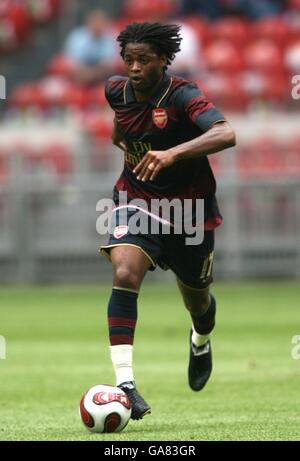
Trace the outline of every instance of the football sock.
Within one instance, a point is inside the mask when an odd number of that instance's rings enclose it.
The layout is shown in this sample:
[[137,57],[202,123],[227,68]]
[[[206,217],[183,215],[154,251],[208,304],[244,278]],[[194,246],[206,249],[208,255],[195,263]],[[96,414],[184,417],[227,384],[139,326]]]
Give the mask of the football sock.
[[134,290],[116,287],[113,288],[108,307],[108,320],[111,358],[116,376],[116,386],[126,381],[133,381],[132,359],[134,335],[137,318],[137,304],[138,292]]
[[209,340],[209,335],[213,329],[215,325],[216,303],[214,296],[210,293],[210,303],[208,308],[206,312],[201,316],[191,315],[193,323],[192,342],[195,346],[199,347],[205,344]]
[[116,387],[123,383],[129,381],[134,381],[134,377],[133,373],[132,364],[133,346],[131,345],[124,344],[120,345],[110,346],[111,359],[113,364],[114,369],[116,378]]

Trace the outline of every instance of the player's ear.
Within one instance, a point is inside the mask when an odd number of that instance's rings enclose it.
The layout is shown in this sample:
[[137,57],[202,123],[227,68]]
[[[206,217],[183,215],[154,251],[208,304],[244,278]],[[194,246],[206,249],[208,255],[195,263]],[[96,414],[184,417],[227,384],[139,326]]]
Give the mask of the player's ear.
[[164,54],[160,56],[160,63],[162,68],[166,68],[167,66],[167,59],[166,54],[165,56]]

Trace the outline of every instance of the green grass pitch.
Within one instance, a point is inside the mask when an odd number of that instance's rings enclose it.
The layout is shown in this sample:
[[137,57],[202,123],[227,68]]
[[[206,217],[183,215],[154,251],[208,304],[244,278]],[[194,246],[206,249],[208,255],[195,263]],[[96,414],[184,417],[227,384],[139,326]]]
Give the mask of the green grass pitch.
[[104,441],[239,440],[300,440],[300,361],[292,358],[292,337],[300,334],[299,309],[300,285],[295,282],[217,283],[212,288],[218,303],[217,325],[213,337],[214,371],[208,386],[200,393],[191,392],[187,384],[188,341],[190,322],[175,284],[153,285],[144,283],[139,300],[139,316],[135,342],[135,376],[139,390],[152,407],[152,414],[141,421],[131,421],[121,434],[90,434],[83,426],[78,415],[78,406],[82,393],[95,384],[115,382],[108,352],[106,309],[110,286],[16,288],[0,288],[0,335],[5,336],[7,344],[6,360],[0,360],[0,440],[81,440]]

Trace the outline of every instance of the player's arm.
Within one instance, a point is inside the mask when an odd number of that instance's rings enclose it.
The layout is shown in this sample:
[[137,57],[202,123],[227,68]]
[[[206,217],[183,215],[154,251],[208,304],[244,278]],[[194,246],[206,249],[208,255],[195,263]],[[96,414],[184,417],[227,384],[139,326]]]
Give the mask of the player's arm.
[[113,129],[112,138],[113,144],[114,144],[122,150],[126,152],[127,148],[126,149],[126,144],[124,140],[123,136],[119,128],[117,118],[116,120],[116,116],[114,119],[114,125]]
[[235,133],[227,121],[220,121],[213,124],[213,126],[206,132],[200,136],[192,140],[174,147],[168,151],[170,155],[174,157],[175,161],[191,158],[201,157],[221,151],[227,148],[233,147],[236,143]]
[[200,136],[165,151],[149,151],[143,158],[139,164],[135,167],[134,172],[139,180],[144,181],[155,179],[160,170],[171,165],[176,162],[184,159],[197,158],[205,156],[223,150],[236,144],[235,133],[227,121],[219,121],[214,123],[210,129]]

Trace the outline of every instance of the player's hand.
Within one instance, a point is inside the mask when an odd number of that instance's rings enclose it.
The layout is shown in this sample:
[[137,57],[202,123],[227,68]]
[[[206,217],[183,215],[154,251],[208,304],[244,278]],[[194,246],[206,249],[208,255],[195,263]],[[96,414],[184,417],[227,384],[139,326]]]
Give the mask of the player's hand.
[[139,163],[134,169],[133,172],[137,175],[137,179],[144,182],[150,180],[150,181],[154,180],[159,172],[164,168],[171,166],[175,161],[175,156],[169,151],[148,151],[147,153]]

